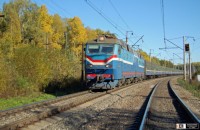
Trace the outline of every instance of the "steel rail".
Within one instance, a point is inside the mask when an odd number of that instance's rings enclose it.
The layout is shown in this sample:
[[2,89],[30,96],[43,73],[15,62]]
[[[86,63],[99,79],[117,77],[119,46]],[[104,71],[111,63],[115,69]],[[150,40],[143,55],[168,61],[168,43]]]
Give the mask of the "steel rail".
[[151,104],[152,98],[158,86],[162,81],[158,82],[160,83],[157,83],[153,89],[153,90],[149,98],[145,111],[140,125],[139,130],[143,130],[145,125],[145,122],[147,118],[149,110]]
[[184,102],[181,98],[177,95],[172,87],[171,80],[170,80],[169,84],[172,91],[175,96],[178,100],[178,102],[182,105],[184,109],[194,122],[199,123],[200,125],[200,120],[198,118],[191,110]]
[[[190,117],[195,123],[199,123],[200,125],[200,120],[198,118],[191,110],[178,95],[177,95],[172,87],[171,80],[169,80],[168,83],[170,87],[170,90],[171,88],[173,94],[180,104],[184,109]],[[147,118],[151,103],[152,99],[153,96],[157,88],[160,84],[162,81],[158,83],[154,88],[154,89],[149,98],[148,103],[147,105],[143,116],[142,119],[139,129],[139,130],[143,130],[145,126],[145,122]]]
[[40,113],[36,115],[30,116],[32,117],[27,117],[16,121],[5,125],[0,127],[0,130],[2,129],[3,130],[12,130],[21,128],[30,124],[36,122],[45,118],[50,117],[57,114],[70,109],[82,104],[90,101],[105,95],[107,94],[105,92],[104,94],[96,96],[96,97],[89,98],[82,101],[72,103],[61,106],[55,107],[51,109]]

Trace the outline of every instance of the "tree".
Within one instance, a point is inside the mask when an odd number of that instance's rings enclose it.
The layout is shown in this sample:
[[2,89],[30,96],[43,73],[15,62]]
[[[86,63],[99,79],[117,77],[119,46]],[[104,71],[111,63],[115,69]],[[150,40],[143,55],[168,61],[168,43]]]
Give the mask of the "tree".
[[64,34],[66,30],[65,25],[61,18],[58,14],[55,14],[53,17],[53,21],[52,25],[53,31],[52,38],[52,42],[51,46],[52,48],[61,49],[61,48],[64,44],[65,43]]
[[7,21],[8,29],[7,31],[9,32],[11,36],[11,40],[13,41],[14,45],[16,45],[20,43],[21,41],[21,32],[20,19],[15,7],[16,6],[12,3],[8,3],[10,4],[5,4],[4,6],[5,20]]
[[[27,3],[23,10],[23,13],[21,13],[21,18],[20,16],[21,22],[22,33],[23,39],[23,43],[32,43],[36,45],[39,43],[42,43],[44,38],[42,30],[39,26],[38,22],[39,20],[38,21],[39,17],[39,13],[38,11],[39,7],[36,4],[32,3]],[[22,12],[21,10],[20,12]]]
[[39,9],[39,17],[38,21],[39,19],[38,23],[39,21],[39,26],[42,30],[44,34],[44,37],[46,34],[46,49],[48,49],[49,41],[48,43],[49,39],[49,34],[52,34],[53,31],[52,26],[53,21],[52,18],[48,13],[48,11],[45,5],[42,5]]
[[99,35],[105,34],[105,31],[104,31],[100,29],[98,29],[95,30],[98,36]]
[[13,55],[14,50],[19,43],[21,43],[21,32],[20,23],[20,19],[13,3],[7,3],[9,4],[4,4],[3,9],[3,14],[5,14],[5,16],[2,22],[0,23],[2,28],[1,29],[0,47],[0,50],[1,48],[3,54],[8,57],[12,57],[14,54]]
[[160,62],[158,58],[154,57],[152,57],[151,60],[152,62],[158,65],[160,65]]
[[150,60],[149,55],[145,52],[141,50],[140,49],[139,53],[146,61],[150,62]]
[[87,41],[92,40],[96,38],[97,38],[98,35],[96,30],[91,29],[90,27],[86,27],[87,37]]
[[78,56],[82,53],[81,52],[82,47],[80,45],[85,43],[87,41],[87,37],[86,30],[83,25],[82,22],[79,17],[73,17],[75,18],[71,18],[67,20],[67,25],[68,23],[67,27],[68,33],[69,44],[69,48],[73,51],[71,52],[75,52],[76,56]]
[[52,18],[48,13],[48,11],[45,5],[42,5],[39,10],[39,21],[41,29],[46,33],[52,33],[53,32],[52,28],[52,24],[53,22]]

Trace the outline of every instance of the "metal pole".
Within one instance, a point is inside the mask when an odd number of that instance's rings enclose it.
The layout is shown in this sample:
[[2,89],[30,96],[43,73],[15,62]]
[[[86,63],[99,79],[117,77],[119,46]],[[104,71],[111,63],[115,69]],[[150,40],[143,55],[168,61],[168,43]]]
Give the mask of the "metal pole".
[[82,81],[85,81],[85,76],[84,63],[84,44],[82,44],[82,65],[81,63],[82,67],[82,74],[81,72]]
[[185,56],[185,37],[183,35],[183,70],[184,76],[184,80],[186,80],[186,69]]
[[190,51],[189,49],[189,78],[190,84],[192,80],[191,67],[191,59],[190,56],[191,58],[190,54],[191,56]]
[[[126,31],[126,43],[128,43],[128,32],[133,32],[131,31]],[[132,34],[133,36],[133,33]],[[134,45],[135,45],[135,44],[134,43]]]

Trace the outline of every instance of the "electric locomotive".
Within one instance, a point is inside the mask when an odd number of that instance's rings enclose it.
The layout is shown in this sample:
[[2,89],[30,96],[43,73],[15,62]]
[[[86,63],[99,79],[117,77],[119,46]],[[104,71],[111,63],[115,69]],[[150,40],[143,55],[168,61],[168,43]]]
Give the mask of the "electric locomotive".
[[128,84],[134,82],[136,82],[145,78],[144,70],[145,68],[145,63],[144,59],[137,55],[128,44],[121,40],[109,35],[102,35],[97,38],[97,39],[90,41],[89,40],[86,44],[85,57],[85,71],[86,75],[87,85],[90,89],[110,89],[121,86],[122,85],[127,83]]

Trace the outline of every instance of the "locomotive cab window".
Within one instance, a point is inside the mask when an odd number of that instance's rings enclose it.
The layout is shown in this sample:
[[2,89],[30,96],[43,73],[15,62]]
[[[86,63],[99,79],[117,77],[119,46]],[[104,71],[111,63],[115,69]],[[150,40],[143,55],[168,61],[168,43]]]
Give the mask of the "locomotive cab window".
[[98,45],[89,45],[88,48],[88,52],[91,53],[99,53],[100,49],[100,46]]
[[101,52],[104,53],[113,53],[113,46],[108,45],[110,46],[106,45],[102,45],[102,47]]
[[93,44],[95,45],[88,45],[88,53],[101,53],[112,54],[114,50],[114,46],[113,45],[109,45],[101,44],[97,45]]

